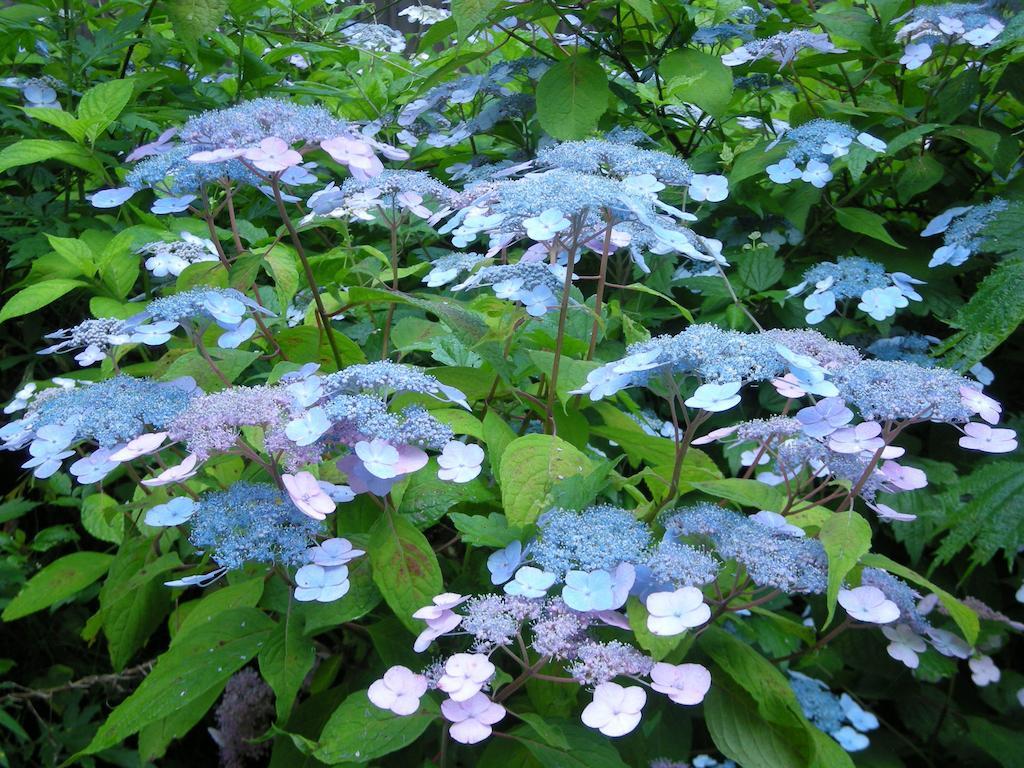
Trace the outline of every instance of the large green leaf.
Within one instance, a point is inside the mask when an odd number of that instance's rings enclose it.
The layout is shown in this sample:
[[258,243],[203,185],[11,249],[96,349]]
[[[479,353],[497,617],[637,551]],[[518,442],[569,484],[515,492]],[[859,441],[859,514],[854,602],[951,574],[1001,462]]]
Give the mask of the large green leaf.
[[695,104],[709,114],[720,117],[727,110],[732,97],[733,81],[731,69],[722,63],[719,57],[710,55],[693,49],[675,50],[664,58],[659,68],[660,74],[666,80],[669,94],[683,102]]
[[312,640],[304,636],[302,616],[289,612],[282,618],[259,653],[259,665],[261,674],[274,691],[277,717],[280,722],[286,721],[303,682],[314,663],[315,653]]
[[61,278],[54,278],[26,287],[10,298],[0,311],[0,323],[10,319],[28,314],[48,305],[75,288],[82,287],[87,284],[80,280]]
[[63,557],[49,564],[27,582],[4,610],[1,618],[5,621],[12,621],[49,607],[76,594],[93,583],[106,573],[113,559],[112,555],[94,552],[78,552]]
[[555,436],[534,434],[517,438],[505,448],[501,461],[500,481],[503,505],[509,524],[516,526],[532,524],[553,500],[552,494],[557,484],[575,476],[584,476],[591,470],[591,461],[572,445]]
[[[531,725],[521,726],[512,730],[509,735],[526,748],[540,766],[544,768],[626,768],[627,764],[621,758],[609,739],[574,722],[545,718],[546,732],[541,734]],[[557,742],[564,741],[564,746]]]
[[834,614],[838,592],[846,576],[870,548],[872,535],[870,526],[862,516],[850,510],[845,512],[838,512],[827,519],[821,529],[818,537],[825,549],[828,559],[827,605],[828,612],[826,626],[831,622]]
[[58,160],[97,174],[102,174],[103,170],[101,165],[87,148],[73,142],[37,139],[25,139],[16,142],[0,151],[0,172],[21,166],[52,160]]
[[598,119],[606,112],[610,93],[606,73],[594,59],[582,54],[562,60],[548,69],[540,79],[536,89],[537,117],[542,127],[552,136],[559,139],[581,139],[596,129]]
[[109,80],[91,88],[83,94],[78,107],[78,119],[84,128],[86,137],[91,141],[95,141],[118,117],[130,100],[134,89],[134,84],[129,80]]
[[373,571],[373,579],[384,598],[399,620],[412,632],[417,633],[424,628],[422,622],[412,618],[412,614],[420,608],[431,603],[432,598],[443,591],[443,581],[437,558],[430,544],[421,532],[403,516],[387,511],[375,522],[370,532],[369,553]]
[[168,0],[165,4],[166,12],[172,23],[176,37],[194,52],[199,39],[215,31],[224,20],[229,4],[228,0]]
[[80,754],[93,754],[118,744],[144,727],[194,705],[201,700],[209,701],[209,689],[220,686],[259,652],[273,632],[274,623],[256,608],[237,608],[224,612],[218,621],[201,625],[188,634],[187,638],[159,657],[157,664],[132,695],[114,709],[89,744]]
[[332,765],[341,764],[363,764],[403,748],[416,740],[439,715],[438,707],[430,697],[425,697],[421,702],[420,711],[410,716],[397,716],[389,711],[378,708],[370,702],[365,691],[360,691],[349,696],[333,713],[323,729],[314,756],[322,762]]
[[843,228],[855,233],[859,233],[901,249],[905,248],[892,238],[885,227],[886,221],[882,216],[861,208],[835,208],[836,220]]

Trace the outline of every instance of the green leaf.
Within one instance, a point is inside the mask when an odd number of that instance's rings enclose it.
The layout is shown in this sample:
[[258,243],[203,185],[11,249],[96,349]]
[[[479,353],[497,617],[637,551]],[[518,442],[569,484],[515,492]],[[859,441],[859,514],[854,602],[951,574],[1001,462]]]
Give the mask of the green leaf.
[[[76,270],[81,275],[88,278],[92,276],[96,271],[93,252],[89,245],[80,239],[59,237],[51,235],[47,235],[48,242],[58,256],[65,262]],[[139,257],[135,257],[136,263]]]
[[544,717],[536,713],[520,712],[516,716],[525,723],[549,746],[564,750],[569,750],[570,746],[564,734]]
[[935,557],[937,566],[949,563],[966,547],[971,547],[971,562],[976,565],[986,565],[999,551],[1003,552],[1009,567],[1024,544],[1024,467],[1020,462],[996,461],[981,466],[969,475],[960,478],[952,490],[956,502],[952,506],[952,524]]
[[176,36],[194,53],[200,39],[215,31],[224,20],[229,5],[228,0],[167,0],[165,7]]
[[35,119],[54,126],[62,130],[78,143],[83,143],[85,138],[85,127],[70,113],[62,109],[54,108],[33,107],[25,109],[26,114]]
[[112,555],[94,552],[77,552],[61,558],[48,565],[30,579],[7,606],[0,617],[5,621],[13,621],[49,607],[73,596],[99,579],[107,572],[113,559]]
[[531,434],[516,439],[506,447],[501,460],[500,482],[503,506],[510,525],[521,526],[533,523],[550,504],[549,498],[556,484],[570,477],[587,474],[591,468],[590,460],[572,445],[557,437],[548,435]]
[[462,535],[461,539],[463,543],[473,546],[493,548],[503,548],[512,542],[518,540],[521,534],[518,530],[509,527],[507,519],[502,513],[491,513],[487,515],[471,515],[460,513],[450,513],[449,518]]
[[850,510],[832,515],[823,525],[818,537],[825,549],[828,559],[827,608],[828,612],[825,626],[831,623],[835,610],[838,592],[846,576],[870,548],[872,535],[870,526],[862,516]]
[[436,469],[414,473],[409,479],[398,508],[399,512],[418,528],[424,530],[435,524],[453,507],[459,504],[484,504],[494,500],[494,494],[480,478],[464,483],[455,483],[444,481],[438,478]]
[[189,633],[188,638],[160,656],[154,668],[131,695],[114,709],[89,744],[80,754],[93,754],[116,745],[145,726],[195,705],[197,701],[206,698],[210,689],[222,685],[239,669],[255,656],[270,637],[275,624],[256,608],[238,608],[225,611],[217,622],[202,625]]
[[115,544],[120,544],[124,536],[125,522],[125,517],[120,504],[117,500],[103,493],[96,493],[84,498],[82,504],[82,523],[85,530],[98,539]]
[[171,598],[170,590],[163,585],[163,574],[181,564],[179,557],[174,553],[158,556],[152,551],[151,540],[139,536],[123,544],[110,568],[109,575],[100,592],[100,615],[111,661],[116,670],[122,669],[158,626],[166,614]]
[[501,0],[452,0],[451,9],[459,35],[464,37],[475,29],[488,19],[492,12],[501,5]]
[[610,741],[598,733],[570,721],[546,718],[549,729],[557,729],[566,743],[565,747],[552,745],[542,735],[540,741],[535,737],[536,732],[531,725],[520,726],[512,730],[509,735],[528,750],[531,755],[542,768],[628,768]]
[[855,233],[859,233],[901,249],[906,248],[893,240],[885,228],[885,219],[877,214],[860,208],[835,208],[835,212],[838,223],[844,228]]
[[270,273],[273,277],[278,292],[281,305],[286,306],[296,294],[299,286],[299,275],[295,251],[280,246],[271,250],[264,258]]
[[84,126],[86,137],[91,141],[95,141],[119,116],[132,97],[134,86],[132,80],[109,80],[91,88],[83,94],[78,106],[78,120]]
[[565,140],[583,138],[596,129],[598,120],[607,109],[610,92],[605,71],[597,62],[585,55],[575,55],[559,62],[548,69],[539,80],[536,89],[537,117],[541,125],[552,137]]
[[303,620],[301,616],[294,615],[290,612],[284,616],[259,653],[259,666],[262,676],[274,691],[277,720],[283,723],[287,720],[304,679],[313,666],[315,655],[315,650],[312,641],[303,635]]
[[494,410],[488,410],[482,421],[483,427],[483,439],[487,446],[488,459],[494,475],[498,475],[500,471],[500,462],[502,454],[509,443],[516,439],[517,435]]
[[[216,391],[225,385],[198,351],[193,350],[177,358],[159,378],[166,381],[190,375],[204,391]],[[214,347],[208,350],[210,356],[229,382],[234,382],[250,364],[259,358],[261,352],[237,349],[222,349]]]
[[0,311],[0,323],[10,319],[28,314],[48,305],[72,290],[87,285],[84,281],[64,278],[54,278],[26,287],[10,298]]
[[722,63],[719,57],[689,49],[672,51],[663,60],[659,69],[661,76],[666,80],[669,94],[680,101],[697,105],[706,112],[714,116],[720,116],[727,110],[731,100],[733,85],[733,79],[731,69]]
[[703,702],[705,721],[714,744],[724,755],[746,768],[795,768],[806,765],[809,748],[801,731],[780,726],[761,717],[755,700],[732,680],[714,681]]
[[439,709],[431,698],[427,697],[422,700],[420,711],[410,716],[397,716],[389,711],[378,708],[370,702],[365,691],[360,691],[349,696],[333,713],[322,730],[314,756],[323,763],[334,765],[341,763],[364,764],[403,748],[414,742],[439,715]]
[[861,562],[864,566],[879,568],[925,588],[929,590],[935,594],[958,626],[969,644],[974,645],[978,637],[980,626],[977,614],[967,606],[952,595],[931,582],[911,569],[896,562],[880,554],[870,553],[861,557]]
[[81,145],[65,141],[25,139],[16,142],[0,151],[0,172],[6,171],[12,168],[52,160],[59,160],[99,175],[103,174],[103,168],[90,151]]
[[901,202],[905,203],[934,186],[945,176],[945,170],[944,165],[928,154],[911,157],[905,164],[896,183],[897,194]]
[[374,524],[370,532],[369,555],[373,570],[373,579],[384,598],[399,620],[414,634],[423,629],[422,623],[412,618],[412,613],[425,605],[431,604],[432,598],[443,591],[443,582],[439,564],[431,545],[420,531],[402,516],[386,511]]
[[766,485],[756,480],[736,478],[727,478],[693,483],[694,488],[715,497],[728,499],[744,506],[756,508],[760,510],[777,511],[784,509],[787,501],[784,491],[776,487]]
[[738,266],[738,273],[743,282],[755,292],[760,292],[766,290],[777,283],[783,276],[785,267],[781,259],[762,249],[758,249],[740,259]]

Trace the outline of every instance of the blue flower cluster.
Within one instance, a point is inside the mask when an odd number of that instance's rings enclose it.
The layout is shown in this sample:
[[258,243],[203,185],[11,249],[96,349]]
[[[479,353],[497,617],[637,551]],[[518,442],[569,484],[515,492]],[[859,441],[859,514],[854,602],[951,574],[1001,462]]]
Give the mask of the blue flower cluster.
[[998,198],[984,204],[951,208],[931,220],[921,234],[922,238],[943,233],[943,245],[935,249],[928,266],[933,267],[942,265],[959,266],[965,262],[975,253],[984,248],[986,241],[984,230],[993,219],[1009,207],[1008,201]]
[[802,294],[809,286],[813,286],[812,292],[803,299],[804,308],[808,310],[806,321],[812,325],[820,323],[828,316],[837,311],[837,302],[859,299],[857,308],[880,322],[896,314],[897,308],[907,307],[910,300],[921,301],[922,297],[913,287],[924,283],[902,272],[888,274],[882,264],[858,257],[841,258],[836,262],[821,262],[808,269],[804,274],[802,282],[788,290],[790,297]]
[[193,545],[202,550],[209,550],[213,558],[221,567],[236,571],[250,562],[299,566],[306,562],[308,549],[322,529],[321,524],[305,515],[273,485],[237,481],[226,490],[204,494],[195,505],[189,538]]
[[831,736],[847,751],[853,752],[865,749],[871,744],[865,732],[879,728],[879,721],[873,714],[864,710],[847,693],[836,697],[822,681],[804,675],[794,671],[789,671],[790,685],[805,716],[815,727]]

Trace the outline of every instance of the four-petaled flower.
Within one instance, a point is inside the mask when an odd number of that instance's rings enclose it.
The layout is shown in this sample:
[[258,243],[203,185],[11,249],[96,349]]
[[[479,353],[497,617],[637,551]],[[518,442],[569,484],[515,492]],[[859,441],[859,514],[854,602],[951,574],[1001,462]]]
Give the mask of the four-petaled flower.
[[976,414],[990,424],[995,424],[999,422],[1001,414],[1001,406],[999,402],[983,394],[979,389],[964,386],[959,389],[961,402],[967,409]]
[[605,682],[595,688],[593,701],[582,711],[581,720],[587,726],[598,730],[603,734],[610,737],[618,737],[630,733],[640,722],[643,708],[646,702],[646,692],[639,686],[624,687],[612,682]]
[[307,564],[298,569],[295,575],[296,587],[294,591],[294,598],[301,602],[315,601],[325,603],[334,601],[344,596],[350,590],[349,574],[347,566],[324,566],[313,564]]
[[964,436],[959,439],[959,445],[964,448],[991,453],[1008,453],[1016,450],[1018,446],[1016,433],[1010,429],[995,429],[986,424],[971,422],[963,426]]
[[689,586],[677,589],[673,592],[655,592],[649,595],[645,601],[648,612],[647,627],[653,634],[660,636],[673,636],[706,623],[711,617],[710,607],[705,603],[703,593],[695,587]]
[[911,669],[917,669],[920,663],[917,655],[926,651],[926,643],[908,624],[899,624],[894,626],[883,626],[881,630],[883,634],[890,642],[886,649],[889,656]]
[[445,664],[444,673],[437,682],[437,687],[449,695],[452,700],[461,702],[469,699],[479,692],[495,674],[496,668],[484,654],[475,654],[457,653],[448,658]]
[[881,437],[882,427],[876,422],[871,421],[858,424],[853,427],[840,429],[832,433],[829,439],[829,447],[838,453],[851,454],[860,453],[866,451],[874,452],[885,445],[885,440]]
[[504,591],[508,594],[531,598],[543,597],[554,583],[556,579],[555,575],[531,566],[524,566],[517,571],[513,580],[504,585]]
[[477,444],[467,444],[454,440],[448,442],[444,447],[442,453],[438,456],[437,461],[440,468],[438,474],[439,479],[459,483],[469,482],[479,475],[484,457],[484,450]]
[[685,401],[686,406],[713,412],[725,411],[740,403],[741,397],[738,393],[743,382],[727,382],[722,384],[704,384],[698,387],[692,396]]
[[800,177],[803,181],[811,184],[817,188],[824,188],[829,181],[833,179],[833,174],[828,165],[818,160],[810,160],[807,164]]
[[796,414],[796,418],[800,423],[803,432],[811,437],[825,438],[852,421],[853,417],[853,412],[845,406],[845,402],[840,397],[829,397],[821,400],[815,405],[803,408]]
[[677,665],[659,662],[652,667],[650,674],[653,690],[667,695],[671,701],[683,705],[695,705],[701,703],[711,686],[711,674],[703,665],[690,663]]
[[533,240],[540,242],[548,241],[560,232],[571,227],[570,221],[563,216],[562,212],[554,208],[549,208],[537,216],[524,219],[523,223],[527,236]]
[[326,515],[335,511],[336,506],[334,501],[324,492],[316,478],[310,472],[302,471],[294,475],[288,474],[282,474],[281,479],[290,498],[295,505],[302,512],[313,519],[320,520],[326,519]]
[[246,150],[242,156],[249,161],[258,169],[271,173],[277,173],[302,162],[302,155],[290,147],[287,142],[277,137],[269,137],[262,140],[258,146]]
[[493,725],[501,720],[506,714],[505,707],[492,701],[482,693],[478,693],[465,701],[445,700],[441,706],[442,715],[452,724],[449,730],[450,736],[457,742],[469,745],[479,743],[491,735]]
[[852,618],[869,623],[888,624],[900,619],[900,609],[895,603],[887,598],[884,592],[876,587],[867,585],[849,589],[840,589],[838,595],[838,602]]
[[717,175],[693,174],[689,186],[689,195],[695,201],[721,202],[728,197],[728,181],[725,176]]
[[405,666],[398,665],[389,668],[381,679],[372,683],[367,691],[367,698],[378,708],[389,710],[399,716],[413,715],[419,708],[421,698],[428,690],[428,682],[425,676],[414,673]]

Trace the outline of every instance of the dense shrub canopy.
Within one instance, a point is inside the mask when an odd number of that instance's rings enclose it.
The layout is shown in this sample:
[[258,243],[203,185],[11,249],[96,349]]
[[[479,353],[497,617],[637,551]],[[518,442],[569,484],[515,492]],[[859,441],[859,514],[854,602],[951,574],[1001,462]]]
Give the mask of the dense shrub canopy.
[[565,766],[657,768],[1019,765],[1024,682],[1020,665],[1024,491],[1016,430],[1024,272],[1020,127],[1024,106],[1024,18],[1015,2],[941,3],[883,0],[788,3],[449,0],[443,6],[236,0],[66,1],[0,8],[1,117],[3,384],[10,398],[0,436],[10,480],[0,507],[0,763],[6,766]]

